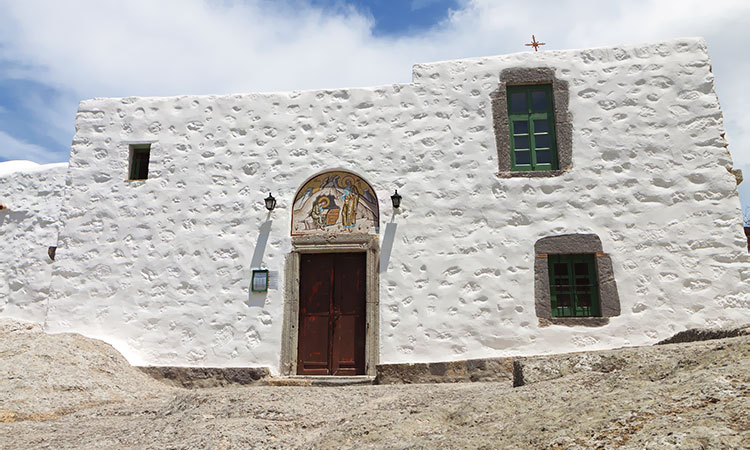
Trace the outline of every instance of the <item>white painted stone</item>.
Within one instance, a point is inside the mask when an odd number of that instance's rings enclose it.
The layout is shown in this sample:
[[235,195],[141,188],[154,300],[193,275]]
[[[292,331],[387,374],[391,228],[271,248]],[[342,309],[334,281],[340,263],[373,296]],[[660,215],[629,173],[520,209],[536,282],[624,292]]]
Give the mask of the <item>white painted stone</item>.
[[[370,88],[279,93],[86,100],[80,104],[70,162],[70,185],[61,218],[60,244],[52,278],[47,327],[52,332],[75,331],[111,342],[135,364],[226,366],[268,366],[278,373],[284,297],[282,288],[256,295],[249,290],[253,259],[280,275],[277,286],[284,286],[284,260],[291,250],[290,215],[295,192],[307,178],[326,169],[341,168],[361,174],[376,190],[380,203],[384,256],[380,274],[380,362],[418,362],[587,350],[653,343],[686,328],[736,325],[747,322],[750,299],[747,256],[731,158],[722,137],[723,123],[704,40],[682,39],[657,44],[567,51],[549,51],[414,65],[414,83]],[[554,67],[558,78],[569,82],[573,135],[573,168],[561,176],[549,178],[499,178],[490,98],[503,68]],[[623,314],[599,328],[552,326],[540,329],[534,308],[534,243],[542,237],[570,233],[598,234],[613,264]],[[128,182],[128,144],[152,142],[149,180]],[[396,187],[403,196],[401,212],[394,216],[389,197]],[[269,214],[262,203],[269,191],[278,199],[277,209]]]
[[48,247],[57,245],[58,221],[67,171],[67,163],[41,165],[28,161],[0,162],[0,203],[5,207],[0,212],[0,316],[41,323],[45,320],[50,279],[52,271],[52,262],[48,255]]

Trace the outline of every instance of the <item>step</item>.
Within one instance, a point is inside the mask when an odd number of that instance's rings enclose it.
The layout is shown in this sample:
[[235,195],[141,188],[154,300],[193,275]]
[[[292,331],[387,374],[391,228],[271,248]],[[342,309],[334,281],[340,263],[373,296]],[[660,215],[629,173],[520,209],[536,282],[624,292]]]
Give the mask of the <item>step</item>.
[[363,385],[370,385],[374,384],[375,376],[323,376],[295,375],[286,377],[274,377],[265,379],[264,384],[271,386],[306,386],[329,387],[340,386]]

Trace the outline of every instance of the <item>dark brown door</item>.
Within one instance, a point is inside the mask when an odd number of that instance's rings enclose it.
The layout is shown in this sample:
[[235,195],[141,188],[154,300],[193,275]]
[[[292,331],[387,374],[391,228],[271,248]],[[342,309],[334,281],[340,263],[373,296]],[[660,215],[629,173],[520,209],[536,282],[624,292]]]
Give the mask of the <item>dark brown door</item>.
[[300,305],[297,373],[303,375],[360,375],[365,373],[365,274],[366,262],[364,253],[302,254],[300,264]]

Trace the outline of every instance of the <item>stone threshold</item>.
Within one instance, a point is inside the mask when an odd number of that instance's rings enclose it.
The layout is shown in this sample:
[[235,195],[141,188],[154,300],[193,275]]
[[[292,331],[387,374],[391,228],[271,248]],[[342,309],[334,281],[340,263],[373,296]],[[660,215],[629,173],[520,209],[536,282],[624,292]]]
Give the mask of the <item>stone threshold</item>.
[[375,376],[317,376],[293,375],[285,377],[274,377],[264,380],[264,384],[272,386],[303,386],[326,387],[361,385],[370,385],[375,384]]

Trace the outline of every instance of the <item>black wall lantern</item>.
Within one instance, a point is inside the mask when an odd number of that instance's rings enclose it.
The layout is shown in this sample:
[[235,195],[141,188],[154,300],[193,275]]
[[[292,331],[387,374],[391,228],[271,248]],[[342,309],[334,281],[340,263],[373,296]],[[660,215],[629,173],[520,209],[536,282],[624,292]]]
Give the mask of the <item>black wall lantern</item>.
[[399,209],[402,197],[402,196],[398,194],[397,190],[395,190],[395,193],[391,196],[392,204],[394,209]]
[[270,211],[271,211],[275,208],[276,204],[276,200],[272,195],[270,192],[269,195],[264,201],[265,201],[265,207]]

